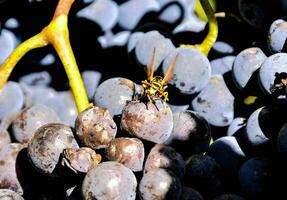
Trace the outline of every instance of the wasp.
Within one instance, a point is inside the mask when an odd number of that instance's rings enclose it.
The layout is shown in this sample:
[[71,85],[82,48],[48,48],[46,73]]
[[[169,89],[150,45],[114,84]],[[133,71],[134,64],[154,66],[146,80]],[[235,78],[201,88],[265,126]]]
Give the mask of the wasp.
[[148,77],[147,80],[141,81],[142,85],[141,91],[142,95],[143,96],[147,97],[151,105],[153,103],[153,99],[159,99],[163,98],[165,104],[168,100],[168,92],[166,91],[167,87],[167,83],[169,80],[173,75],[173,71],[176,64],[176,61],[178,56],[177,55],[169,66],[167,72],[164,77],[158,76],[154,76],[154,70],[156,59],[156,50],[154,47],[152,55],[152,61],[147,70]]

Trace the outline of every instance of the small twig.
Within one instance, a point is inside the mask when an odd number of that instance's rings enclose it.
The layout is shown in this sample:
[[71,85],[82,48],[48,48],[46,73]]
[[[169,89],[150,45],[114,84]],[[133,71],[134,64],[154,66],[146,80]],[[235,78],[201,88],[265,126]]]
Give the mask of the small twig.
[[222,12],[217,12],[219,13],[215,13],[215,17],[220,18],[224,18],[228,17],[233,18],[238,22],[242,22],[241,21],[240,17],[239,17],[232,13]]

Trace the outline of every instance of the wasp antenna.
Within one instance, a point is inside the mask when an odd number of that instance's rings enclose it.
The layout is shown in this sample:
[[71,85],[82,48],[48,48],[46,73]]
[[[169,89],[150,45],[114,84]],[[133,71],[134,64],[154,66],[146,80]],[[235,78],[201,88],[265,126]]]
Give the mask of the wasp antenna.
[[152,80],[153,78],[154,69],[155,65],[156,57],[156,48],[153,48],[152,56],[152,60],[151,63],[148,68],[148,80]]
[[178,58],[178,53],[175,58],[174,58],[172,62],[169,66],[167,72],[164,77],[162,81],[162,84],[165,84],[173,75],[174,68],[176,64],[176,62]]

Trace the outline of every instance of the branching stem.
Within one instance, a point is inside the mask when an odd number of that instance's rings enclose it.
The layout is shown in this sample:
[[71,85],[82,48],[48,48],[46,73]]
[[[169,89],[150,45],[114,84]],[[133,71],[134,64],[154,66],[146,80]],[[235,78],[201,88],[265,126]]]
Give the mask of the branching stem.
[[4,86],[8,79],[12,71],[20,59],[28,52],[33,49],[43,47],[49,44],[52,44],[56,51],[65,69],[69,82],[71,89],[73,93],[78,110],[80,112],[90,106],[88,99],[81,76],[70,44],[69,38],[68,21],[68,14],[74,0],[59,0],[54,16],[52,20],[49,25],[44,28],[40,33],[34,36],[20,44],[14,51],[4,62],[0,68],[0,90]]

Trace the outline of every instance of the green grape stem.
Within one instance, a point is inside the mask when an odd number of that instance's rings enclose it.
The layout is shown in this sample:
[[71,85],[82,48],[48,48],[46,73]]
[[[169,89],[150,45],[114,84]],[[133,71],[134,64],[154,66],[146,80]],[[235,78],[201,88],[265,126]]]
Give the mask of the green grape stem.
[[200,0],[200,2],[203,8],[208,19],[209,29],[209,31],[206,37],[202,43],[200,44],[199,49],[206,55],[208,55],[211,49],[217,38],[218,34],[218,25],[217,20],[215,16],[215,14],[208,0]]

